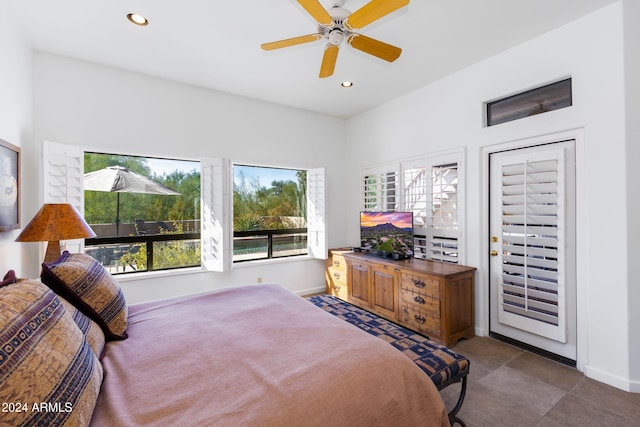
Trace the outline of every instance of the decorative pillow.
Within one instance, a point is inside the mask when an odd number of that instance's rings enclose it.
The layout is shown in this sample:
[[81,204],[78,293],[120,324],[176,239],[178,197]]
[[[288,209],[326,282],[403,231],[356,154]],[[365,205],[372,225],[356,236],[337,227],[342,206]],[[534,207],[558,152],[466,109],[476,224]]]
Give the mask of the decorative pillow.
[[80,330],[55,294],[45,286],[36,282],[25,281],[0,288],[0,385],[0,401],[3,405],[2,425],[21,426],[53,425],[60,426],[73,426],[88,425],[95,407],[103,376],[103,369]]
[[128,311],[123,293],[119,285],[107,270],[96,260],[88,255],[81,253],[71,254],[66,250],[58,259],[51,263],[43,263],[41,281],[56,293],[64,298],[97,323],[102,329],[107,339],[123,339],[128,338],[126,332]]
[[106,337],[99,325],[62,297],[58,296],[65,308],[77,325],[87,340],[89,345],[96,356],[100,359],[105,346]]
[[16,283],[17,279],[14,270],[9,270],[6,274],[3,279],[0,283],[0,287],[10,284]]

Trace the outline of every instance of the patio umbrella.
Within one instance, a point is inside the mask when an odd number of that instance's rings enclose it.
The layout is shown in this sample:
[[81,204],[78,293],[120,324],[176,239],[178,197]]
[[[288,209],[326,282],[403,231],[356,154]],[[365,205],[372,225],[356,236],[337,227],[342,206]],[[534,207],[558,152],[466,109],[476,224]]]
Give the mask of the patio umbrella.
[[117,192],[116,221],[116,235],[119,235],[120,213],[120,193],[134,193],[164,195],[179,195],[181,194],[157,182],[121,166],[109,166],[109,167],[88,173],[84,175],[84,190],[92,191],[113,192]]

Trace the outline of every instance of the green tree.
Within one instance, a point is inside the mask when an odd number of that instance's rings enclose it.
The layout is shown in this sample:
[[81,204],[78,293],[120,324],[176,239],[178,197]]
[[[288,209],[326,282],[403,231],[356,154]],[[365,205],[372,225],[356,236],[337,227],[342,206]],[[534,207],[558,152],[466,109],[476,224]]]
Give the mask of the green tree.
[[[162,184],[180,193],[180,196],[173,196],[127,193],[120,193],[120,223],[132,223],[137,219],[148,221],[162,221],[193,220],[199,218],[200,201],[200,174],[198,170],[187,173],[178,170],[166,175],[157,175],[150,169],[147,158],[134,156],[126,156],[86,152],[85,157],[85,173],[102,169],[111,166],[122,166]],[[117,206],[117,194],[108,192],[85,191],[85,218],[89,224],[110,224],[115,222]]]
[[289,180],[272,182],[270,187],[261,186],[256,178],[247,180],[242,173],[239,179],[234,184],[234,230],[239,231],[290,228],[289,224],[283,217],[299,217],[306,218],[306,171],[297,171],[298,182]]

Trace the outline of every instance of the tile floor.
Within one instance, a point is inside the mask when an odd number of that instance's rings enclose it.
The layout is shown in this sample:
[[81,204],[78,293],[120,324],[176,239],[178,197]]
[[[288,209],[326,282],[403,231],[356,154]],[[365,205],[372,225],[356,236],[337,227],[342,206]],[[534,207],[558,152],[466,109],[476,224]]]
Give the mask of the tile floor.
[[[575,369],[491,338],[485,337],[477,337],[459,342],[451,349],[471,359],[466,398],[458,415],[469,427],[528,426],[545,427],[574,426],[587,427],[640,426],[640,394],[628,393],[588,378]],[[441,394],[449,409],[455,404],[461,386],[457,384],[446,388]]]

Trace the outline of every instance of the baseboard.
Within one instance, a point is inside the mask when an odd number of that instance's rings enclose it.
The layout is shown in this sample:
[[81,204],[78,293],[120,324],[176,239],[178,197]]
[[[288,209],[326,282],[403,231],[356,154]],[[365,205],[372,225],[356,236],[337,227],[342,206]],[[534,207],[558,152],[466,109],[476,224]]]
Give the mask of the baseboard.
[[635,381],[606,372],[592,367],[588,365],[584,365],[584,375],[595,380],[612,386],[627,392],[640,393],[640,381]]
[[321,287],[309,288],[304,290],[300,290],[294,291],[295,294],[303,297],[309,295],[319,293],[324,293],[326,292],[326,288],[327,287],[323,286]]

